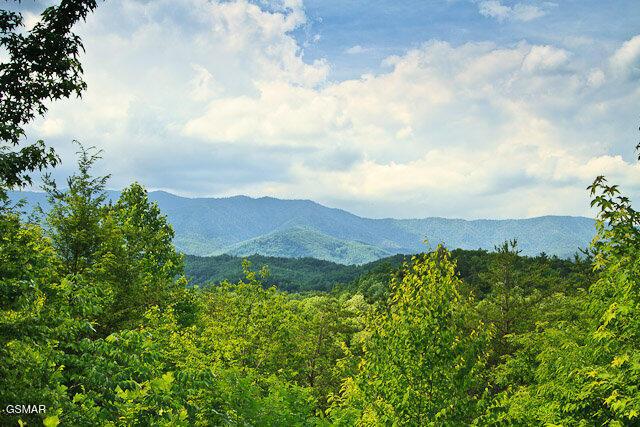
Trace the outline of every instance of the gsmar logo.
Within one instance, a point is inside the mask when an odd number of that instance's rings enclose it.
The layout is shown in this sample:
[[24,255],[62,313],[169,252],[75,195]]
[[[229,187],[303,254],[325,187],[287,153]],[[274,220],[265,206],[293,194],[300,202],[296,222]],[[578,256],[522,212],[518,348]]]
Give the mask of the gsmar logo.
[[4,409],[4,413],[14,415],[27,414],[41,414],[46,413],[46,405],[26,404],[8,404]]

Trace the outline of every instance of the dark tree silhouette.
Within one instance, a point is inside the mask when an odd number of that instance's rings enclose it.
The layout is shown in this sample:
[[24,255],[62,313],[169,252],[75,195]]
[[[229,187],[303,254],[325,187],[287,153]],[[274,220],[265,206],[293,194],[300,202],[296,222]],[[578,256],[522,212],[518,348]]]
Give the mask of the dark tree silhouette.
[[0,198],[7,188],[15,188],[31,183],[30,172],[58,164],[59,159],[52,148],[47,148],[42,140],[31,143],[26,142],[25,125],[38,116],[44,115],[47,110],[46,102],[69,97],[73,95],[80,96],[87,86],[82,78],[83,70],[78,57],[83,48],[80,37],[73,32],[73,26],[97,7],[96,0],[62,0],[59,4],[45,9],[36,25],[30,31],[25,31],[22,14],[6,9],[0,10],[0,49],[5,51],[7,59],[0,66]]

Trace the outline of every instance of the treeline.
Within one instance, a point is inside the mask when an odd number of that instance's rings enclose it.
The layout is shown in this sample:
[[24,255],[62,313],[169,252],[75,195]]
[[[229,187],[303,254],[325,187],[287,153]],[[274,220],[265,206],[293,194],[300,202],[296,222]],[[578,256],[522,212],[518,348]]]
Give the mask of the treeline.
[[[243,260],[247,260],[256,268],[266,268],[268,272],[262,280],[263,286],[274,286],[280,290],[299,293],[320,291],[325,292],[359,292],[370,301],[386,299],[389,291],[389,279],[402,268],[403,263],[411,260],[411,255],[395,255],[361,265],[346,265],[313,258],[288,258],[254,255],[243,258],[231,255],[222,255],[205,257],[189,255],[185,255],[185,273],[190,285],[205,287],[216,285],[224,281],[235,282],[244,279]],[[548,290],[557,285],[577,287],[584,282],[586,277],[591,276],[592,264],[588,253],[578,253],[570,260],[548,255],[543,253],[535,257],[519,256],[514,259],[513,269],[517,269],[534,286]],[[473,292],[480,300],[489,292],[492,286],[490,270],[501,258],[500,251],[453,249],[451,255],[456,264],[456,272],[464,282],[464,293]],[[517,244],[511,249],[517,251]]]
[[329,291],[338,284],[349,284],[362,275],[374,269],[381,264],[390,264],[396,267],[400,266],[405,256],[400,255],[359,266],[355,265],[345,265],[313,258],[289,258],[254,255],[243,258],[231,255],[224,254],[216,256],[203,257],[191,255],[185,255],[185,274],[191,283],[202,287],[217,284],[226,280],[235,282],[245,277],[242,266],[242,260],[247,259],[255,268],[268,267],[269,274],[263,281],[264,286],[275,286],[279,289],[290,292]]
[[134,183],[113,203],[104,196],[106,177],[93,177],[89,171],[98,153],[81,149],[78,171],[61,190],[49,179],[44,180],[52,209],[25,222],[20,206],[3,205],[0,217],[0,403],[5,404],[45,404],[47,414],[3,414],[6,424],[121,425],[629,425],[638,422],[640,361],[638,214],[603,181],[594,183],[594,204],[601,208],[599,227],[591,253],[571,261],[541,256],[530,258],[520,256],[515,242],[506,242],[494,252],[438,249],[406,259],[401,265],[383,260],[350,282],[326,292],[289,293],[264,284],[268,269],[244,261],[242,280],[223,281],[214,286],[192,287],[184,276],[183,257],[172,247],[172,229],[155,204],[149,202],[144,188]]

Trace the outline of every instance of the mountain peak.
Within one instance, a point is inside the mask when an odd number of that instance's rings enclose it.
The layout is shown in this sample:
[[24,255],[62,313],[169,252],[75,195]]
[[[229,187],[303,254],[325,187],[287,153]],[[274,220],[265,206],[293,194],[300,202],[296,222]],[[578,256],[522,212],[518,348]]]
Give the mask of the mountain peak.
[[[330,208],[310,200],[286,200],[270,197],[254,198],[242,195],[222,198],[188,198],[160,190],[149,192],[149,198],[157,203],[174,227],[176,248],[186,253],[197,255],[216,255],[226,253],[249,255],[254,253],[272,256],[300,257],[307,256],[343,263],[362,263],[393,254],[408,254],[424,251],[426,247],[423,242],[427,241],[432,245],[443,243],[450,248],[475,249],[490,249],[506,240],[516,238],[524,255],[536,255],[542,252],[563,257],[571,256],[581,248],[587,247],[594,233],[594,220],[582,217],[548,215],[534,218],[502,220],[471,220],[430,217],[419,219],[371,219],[359,217],[341,209]],[[43,203],[43,193],[25,192],[12,192],[11,198],[26,198],[28,203]]]

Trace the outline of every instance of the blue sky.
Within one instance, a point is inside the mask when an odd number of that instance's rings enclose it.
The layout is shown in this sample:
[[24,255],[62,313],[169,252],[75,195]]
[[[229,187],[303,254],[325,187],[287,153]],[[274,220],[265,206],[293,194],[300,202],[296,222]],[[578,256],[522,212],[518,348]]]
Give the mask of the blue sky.
[[[556,2],[489,2],[456,0],[446,1],[375,1],[371,2],[335,1],[310,1],[304,2],[309,24],[294,33],[301,42],[310,41],[317,33],[321,39],[306,46],[304,55],[313,59],[325,57],[331,58],[334,65],[333,77],[340,79],[357,77],[364,72],[379,71],[380,62],[388,55],[401,54],[409,48],[416,47],[430,39],[446,40],[454,44],[489,40],[502,44],[511,44],[525,39],[533,44],[551,44],[572,48],[571,38],[588,38],[597,40],[598,44],[614,46],[637,35],[640,16],[640,6],[634,1],[612,1],[603,8],[603,2],[584,0]],[[479,14],[483,3],[498,3],[504,7],[513,7],[519,4],[535,8],[541,16],[524,20],[508,16],[504,17]],[[347,50],[354,46],[362,46],[367,55],[350,55]],[[594,49],[592,54],[599,55],[603,54]]]
[[[59,178],[73,170],[73,138],[105,150],[100,172],[113,174],[111,185],[118,189],[137,179],[151,189],[162,189],[186,196],[226,196],[238,194],[311,199],[365,216],[494,218],[525,217],[549,214],[589,215],[587,186],[597,174],[605,174],[635,197],[640,190],[640,170],[634,160],[640,100],[640,4],[636,1],[526,1],[478,0],[422,1],[214,1],[124,0],[102,2],[94,15],[78,28],[87,47],[83,59],[89,88],[83,99],[54,103],[47,117],[36,121],[29,130],[29,138],[43,137],[62,154],[64,163],[55,173]],[[28,26],[34,24],[41,2],[22,4]]]

